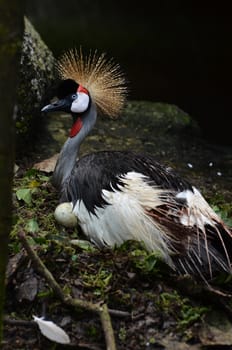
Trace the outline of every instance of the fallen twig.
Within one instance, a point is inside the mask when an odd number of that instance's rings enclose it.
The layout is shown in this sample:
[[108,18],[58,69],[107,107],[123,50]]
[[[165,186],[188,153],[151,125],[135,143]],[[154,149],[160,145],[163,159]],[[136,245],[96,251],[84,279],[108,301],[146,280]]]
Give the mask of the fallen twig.
[[108,308],[108,312],[109,310],[110,315],[121,318],[132,318],[132,314],[129,312],[118,310]]
[[106,304],[103,304],[102,307],[102,311],[100,314],[101,321],[105,335],[107,347],[107,350],[116,350],[116,344],[115,342],[113,329],[109,312],[108,308]]
[[4,317],[3,321],[4,321],[5,324],[13,325],[17,326],[36,327],[37,327],[37,324],[32,320],[33,321],[28,321],[22,320],[12,319],[8,317]]
[[32,248],[27,240],[24,232],[20,232],[18,235],[20,240],[28,255],[32,261],[34,263],[35,267],[46,280],[53,290],[58,297],[67,305],[75,307],[79,307],[99,314],[101,321],[105,337],[106,345],[107,350],[116,350],[116,344],[112,325],[108,307],[106,304],[101,305],[99,304],[94,304],[94,303],[76,298],[73,298],[69,295],[65,295],[62,289],[53,276],[43,263],[39,257],[36,253]]

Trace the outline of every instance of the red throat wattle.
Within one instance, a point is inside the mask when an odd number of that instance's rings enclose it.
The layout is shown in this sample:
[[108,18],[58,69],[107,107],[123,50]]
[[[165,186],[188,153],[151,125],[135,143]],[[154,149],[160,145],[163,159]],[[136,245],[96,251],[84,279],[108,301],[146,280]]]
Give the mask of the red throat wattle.
[[[70,131],[69,136],[69,137],[73,138],[72,137],[76,136],[81,129],[83,124],[81,119],[79,116],[73,125]],[[86,94],[89,95],[89,94],[88,90],[81,85],[80,84],[77,90],[77,92],[81,92]]]
[[79,116],[76,121],[74,123],[70,131],[69,136],[71,138],[77,135],[78,133],[81,129],[83,124],[81,119]]

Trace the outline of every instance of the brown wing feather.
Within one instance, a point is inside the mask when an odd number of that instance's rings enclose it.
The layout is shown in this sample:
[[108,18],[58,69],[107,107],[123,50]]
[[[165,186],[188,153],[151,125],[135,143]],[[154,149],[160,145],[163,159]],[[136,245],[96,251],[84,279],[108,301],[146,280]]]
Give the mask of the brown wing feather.
[[[170,207],[164,205],[154,210],[150,210],[147,214],[166,229],[162,230],[167,233],[167,241],[170,245],[170,249],[174,252],[172,259],[177,270],[181,273],[195,274],[204,279],[207,278],[212,278],[215,272],[221,270],[231,273],[232,248],[230,248],[231,244],[231,232],[223,223],[219,222],[214,226],[206,225],[203,230],[196,226],[188,227],[181,224],[176,215],[175,216],[170,213]],[[181,214],[185,209],[183,208],[179,208]]]

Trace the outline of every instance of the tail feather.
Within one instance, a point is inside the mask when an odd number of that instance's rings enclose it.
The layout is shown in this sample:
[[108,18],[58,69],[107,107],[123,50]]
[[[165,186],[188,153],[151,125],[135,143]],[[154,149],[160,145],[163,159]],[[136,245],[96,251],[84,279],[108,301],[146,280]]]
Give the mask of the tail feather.
[[168,194],[164,201],[163,205],[149,211],[149,215],[163,227],[163,233],[166,234],[166,240],[172,253],[172,257],[173,263],[177,271],[182,274],[189,274],[197,275],[203,279],[212,279],[218,271],[225,271],[232,274],[232,232],[213,210],[197,190],[193,188],[193,192],[187,191],[175,196]]
[[[192,239],[184,255],[177,255],[173,257],[173,261],[177,271],[182,274],[183,273],[191,274],[196,275],[204,279],[212,279],[218,272],[223,271],[228,273],[232,273],[231,264],[231,259],[232,253],[230,248],[230,251],[221,244],[221,240],[216,241],[212,241],[208,238],[200,238],[200,247],[198,242]],[[231,240],[230,246],[232,242]]]

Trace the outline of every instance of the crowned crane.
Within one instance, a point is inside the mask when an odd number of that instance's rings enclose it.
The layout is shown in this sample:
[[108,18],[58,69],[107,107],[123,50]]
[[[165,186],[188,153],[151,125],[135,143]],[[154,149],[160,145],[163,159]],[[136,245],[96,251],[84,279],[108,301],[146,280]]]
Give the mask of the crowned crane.
[[111,60],[107,60],[105,55],[91,54],[85,57],[82,53],[74,49],[63,54],[56,64],[62,81],[57,90],[58,100],[44,107],[41,112],[63,111],[72,115],[73,123],[67,140],[61,150],[53,175],[53,183],[60,192],[60,203],[55,211],[55,216],[59,223],[65,226],[72,226],[78,223],[87,237],[99,247],[110,247],[117,246],[128,240],[142,241],[148,251],[154,251],[174,270],[181,274],[188,274],[201,277],[206,281],[212,279],[218,271],[225,271],[231,274],[232,242],[232,235],[231,231],[209,205],[198,190],[171,170],[160,164],[150,155],[137,154],[129,151],[101,151],[78,158],[80,146],[95,124],[98,110],[114,117],[121,111],[126,97],[125,80],[119,66]]

